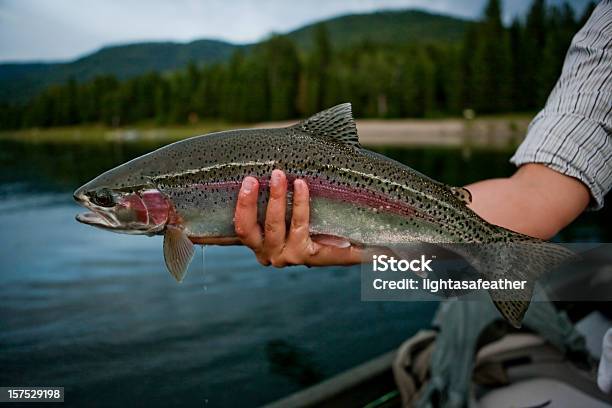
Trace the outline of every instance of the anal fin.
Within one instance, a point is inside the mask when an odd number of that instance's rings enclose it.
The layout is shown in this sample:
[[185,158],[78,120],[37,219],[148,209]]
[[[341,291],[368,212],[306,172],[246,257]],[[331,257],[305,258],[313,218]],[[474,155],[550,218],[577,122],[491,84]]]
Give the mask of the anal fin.
[[315,234],[311,236],[312,240],[320,244],[340,248],[347,248],[351,246],[350,241],[344,238],[332,235],[324,234]]
[[195,252],[194,246],[182,229],[172,226],[168,226],[165,232],[163,249],[166,266],[170,273],[178,282],[182,281]]

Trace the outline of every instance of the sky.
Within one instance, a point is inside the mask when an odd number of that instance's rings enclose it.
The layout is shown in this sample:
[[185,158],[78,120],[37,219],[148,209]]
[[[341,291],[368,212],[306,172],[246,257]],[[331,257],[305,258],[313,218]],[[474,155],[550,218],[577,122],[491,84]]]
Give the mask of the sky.
[[[415,8],[467,18],[479,17],[487,0],[173,0],[0,0],[0,62],[17,61],[54,61],[71,60],[107,45],[147,41],[171,41],[184,42],[204,38],[220,39],[236,43],[246,43],[258,41],[273,32],[283,33],[316,21],[344,14],[370,12],[378,10]],[[515,15],[524,15],[532,0],[504,0],[504,18],[507,22]],[[575,9],[582,11],[589,0],[571,0]],[[553,3],[558,3],[562,0],[548,0]]]

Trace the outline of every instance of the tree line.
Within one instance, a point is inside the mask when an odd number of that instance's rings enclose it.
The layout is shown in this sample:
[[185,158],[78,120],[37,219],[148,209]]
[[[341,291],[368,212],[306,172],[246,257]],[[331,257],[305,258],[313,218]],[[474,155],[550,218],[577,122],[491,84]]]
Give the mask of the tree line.
[[184,69],[167,74],[153,72],[122,81],[112,76],[100,76],[82,83],[71,80],[61,85],[51,86],[24,105],[0,105],[0,128],[45,127],[98,122],[117,127],[153,119],[158,125],[193,122],[204,119],[218,119],[234,122],[253,122],[304,117],[337,103],[351,101],[356,116],[378,118],[456,116],[467,108],[479,113],[532,112],[542,107],[560,72],[567,49],[573,36],[589,16],[594,6],[589,6],[581,17],[568,5],[547,7],[544,0],[534,0],[525,17],[516,17],[509,27],[503,25],[499,0],[489,0],[481,20],[469,24],[463,37],[452,43],[402,44],[378,44],[373,40],[334,50],[324,24],[319,25],[314,32],[313,45],[308,51],[300,51],[288,37],[274,36],[250,49],[238,51],[227,62],[202,66],[191,63]]

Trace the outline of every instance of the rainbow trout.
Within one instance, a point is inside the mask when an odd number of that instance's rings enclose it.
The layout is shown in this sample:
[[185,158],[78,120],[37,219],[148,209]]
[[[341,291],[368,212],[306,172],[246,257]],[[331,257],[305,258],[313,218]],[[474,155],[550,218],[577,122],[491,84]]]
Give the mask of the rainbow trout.
[[[260,221],[263,221],[269,177],[273,169],[284,170],[289,181],[300,177],[308,183],[311,197],[311,233],[337,237],[363,247],[418,243],[449,244],[480,243],[479,249],[459,251],[486,279],[495,280],[501,278],[528,281],[525,289],[500,295],[490,291],[497,308],[510,323],[518,327],[530,302],[534,280],[551,263],[559,262],[569,256],[564,249],[486,222],[467,207],[471,197],[468,191],[459,187],[450,187],[435,181],[402,164],[360,146],[350,104],[342,104],[319,113],[295,125],[286,128],[233,130],[198,136],[171,144],[137,158],[104,173],[74,192],[75,200],[92,211],[76,216],[80,222],[119,233],[151,235],[164,235],[163,250],[167,269],[180,282],[194,254],[194,244],[239,244],[234,232],[233,217],[238,193],[244,176],[255,176],[260,183]],[[513,243],[528,243],[537,245],[517,248]]]

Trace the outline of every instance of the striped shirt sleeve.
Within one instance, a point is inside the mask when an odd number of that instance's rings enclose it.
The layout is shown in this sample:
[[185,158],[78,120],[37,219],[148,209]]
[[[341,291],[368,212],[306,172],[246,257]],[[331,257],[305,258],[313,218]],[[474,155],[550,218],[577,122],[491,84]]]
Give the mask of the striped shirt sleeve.
[[526,137],[510,161],[518,166],[527,163],[540,163],[566,175],[579,179],[590,189],[592,197],[591,209],[600,209],[604,203],[604,196],[612,187],[612,0],[604,0],[598,5],[585,25],[574,37],[565,59],[561,75],[549,97],[543,110],[538,113],[531,123]]

